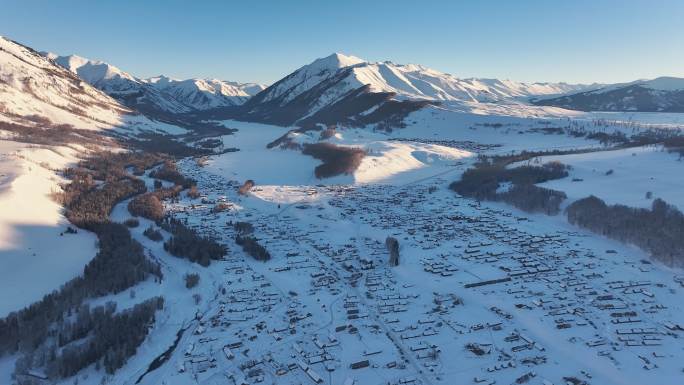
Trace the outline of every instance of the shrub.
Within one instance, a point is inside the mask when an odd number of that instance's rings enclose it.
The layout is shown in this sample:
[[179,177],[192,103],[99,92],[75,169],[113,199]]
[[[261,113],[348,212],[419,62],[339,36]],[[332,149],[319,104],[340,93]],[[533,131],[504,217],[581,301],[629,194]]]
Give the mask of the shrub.
[[328,139],[332,137],[336,134],[336,128],[333,124],[333,126],[329,126],[324,130],[321,132],[320,136],[320,140],[324,140]]
[[227,203],[223,202],[219,202],[211,209],[212,213],[217,213],[229,210],[230,209],[230,205]]
[[143,233],[146,237],[153,241],[158,242],[162,240],[163,240],[163,236],[159,230],[155,229],[151,226],[150,225]]
[[140,224],[138,219],[134,218],[130,218],[126,220],[125,219],[124,223],[127,227],[132,228],[138,227],[139,225]]
[[255,186],[255,182],[253,180],[249,179],[244,182],[242,186],[238,189],[238,194],[243,195],[247,195],[251,189]]
[[190,289],[198,285],[200,278],[199,274],[193,273],[188,273],[184,276],[186,288]]
[[252,224],[248,222],[235,221],[234,228],[237,233],[242,234],[250,234],[254,232],[254,228]]
[[187,196],[192,199],[196,199],[200,197],[200,193],[199,191],[195,185],[191,186],[187,193]]

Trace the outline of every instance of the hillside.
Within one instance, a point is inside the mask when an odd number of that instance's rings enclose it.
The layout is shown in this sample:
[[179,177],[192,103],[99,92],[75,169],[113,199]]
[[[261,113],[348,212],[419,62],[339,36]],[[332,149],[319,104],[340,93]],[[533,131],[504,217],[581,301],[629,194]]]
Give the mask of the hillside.
[[[187,132],[182,128],[152,120],[130,109],[75,74],[59,66],[30,48],[0,36],[0,208],[0,277],[6,284],[3,289],[8,299],[0,308],[0,317],[33,303],[83,272],[83,266],[94,257],[97,251],[96,236],[87,231],[67,232],[67,228],[73,225],[65,218],[63,206],[56,198],[66,180],[62,171],[95,153],[122,150],[125,140],[147,134],[181,134]],[[126,80],[126,75],[101,66],[92,66],[89,73],[82,71],[83,76],[96,76],[99,70],[105,78]],[[79,62],[72,58],[71,66]]]
[[33,50],[0,36],[0,122],[11,123],[32,127],[53,127],[63,125],[83,129],[99,129],[123,125],[123,115],[130,114],[130,110],[70,72],[52,63]]
[[554,106],[568,109],[584,111],[623,111],[646,112],[684,112],[684,79],[671,77],[661,77],[651,80],[642,80],[624,84],[618,84],[590,91],[577,93],[554,98],[534,100],[534,104],[542,106]]

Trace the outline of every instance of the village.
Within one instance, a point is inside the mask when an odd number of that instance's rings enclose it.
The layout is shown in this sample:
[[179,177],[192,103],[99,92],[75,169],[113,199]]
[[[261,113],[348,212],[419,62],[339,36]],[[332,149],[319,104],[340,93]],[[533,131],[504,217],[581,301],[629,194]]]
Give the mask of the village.
[[[183,199],[167,206],[173,216],[229,246],[229,256],[219,262],[226,278],[216,289],[214,307],[196,314],[197,326],[176,350],[172,360],[178,372],[166,380],[167,384],[182,383],[191,378],[200,383],[255,384],[455,384],[601,384],[603,379],[646,378],[654,371],[671,379],[684,378],[682,360],[684,317],[677,296],[684,284],[683,278],[655,269],[638,251],[553,222],[539,226],[539,219],[500,205],[479,203],[442,189],[447,181],[439,178],[408,186],[372,185],[280,186],[278,193],[256,185],[247,197],[236,193],[240,183],[201,171],[201,166],[189,160],[181,165],[186,173],[197,180],[202,199]],[[269,261],[254,260],[235,244],[236,222],[251,223],[255,239],[271,253]],[[391,263],[386,240],[390,236],[400,244],[398,261]],[[282,203],[275,198],[282,196],[296,197]]]

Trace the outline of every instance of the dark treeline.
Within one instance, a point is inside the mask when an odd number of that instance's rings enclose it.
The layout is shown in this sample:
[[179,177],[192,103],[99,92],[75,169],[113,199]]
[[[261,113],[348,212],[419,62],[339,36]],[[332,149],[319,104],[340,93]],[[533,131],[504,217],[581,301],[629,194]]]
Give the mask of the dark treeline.
[[17,361],[15,373],[24,373],[32,367],[44,367],[49,378],[63,378],[71,376],[91,364],[104,367],[106,373],[111,374],[124,365],[129,358],[134,355],[138,347],[144,340],[154,321],[156,311],[163,308],[163,297],[156,297],[117,313],[115,302],[110,302],[103,306],[99,306],[91,310],[87,305],[82,305],[70,319],[64,319],[55,326],[54,338],[50,345],[41,351],[24,356]]
[[678,136],[679,137],[675,137],[669,138],[663,142],[666,149],[671,152],[675,152],[679,154],[681,156],[679,157],[684,157],[684,137]]
[[179,172],[176,165],[173,161],[167,160],[162,166],[157,169],[150,172],[150,177],[158,179],[167,181],[183,187],[184,188],[189,188],[194,185],[196,185],[196,181],[183,175],[183,174]]
[[[114,206],[121,201],[146,191],[144,181],[137,179],[124,178],[116,181],[105,182],[100,188],[93,186],[72,196],[71,200],[64,202],[66,209],[65,214],[69,221],[80,227],[93,231],[93,226],[108,221],[109,215]],[[78,188],[86,187],[89,179],[87,176],[83,182],[81,177],[76,177]],[[76,193],[68,187],[68,194]]]
[[200,278],[199,274],[193,273],[189,273],[184,275],[184,277],[186,288],[190,289],[198,285]]
[[[522,166],[514,168],[506,168],[507,162],[498,162],[492,163],[485,161],[477,164],[475,168],[466,170],[459,181],[453,183],[449,186],[460,195],[480,200],[501,201],[509,203],[523,210],[531,212],[543,212],[549,214],[557,214],[560,209],[560,205],[566,197],[564,193],[536,186],[535,184],[568,176],[566,166],[557,162],[552,162],[539,166]],[[512,185],[504,191],[498,191],[504,182]]]
[[78,167],[65,170],[65,176],[70,179],[69,183],[62,188],[63,192],[58,195],[66,210],[65,216],[73,223],[78,226],[89,230],[97,224],[109,221],[109,215],[114,206],[121,201],[137,194],[145,193],[146,189],[144,182],[128,173],[127,168],[133,168],[134,172],[139,172],[160,162],[162,158],[158,156],[133,152],[125,153],[105,153],[80,162]]
[[654,258],[670,266],[684,267],[684,215],[674,207],[659,199],[653,201],[651,209],[635,208],[622,205],[608,205],[597,197],[591,196],[572,203],[566,210],[569,222],[605,236],[624,242],[633,244],[652,254]]
[[174,218],[167,217],[160,223],[161,227],[173,235],[164,245],[165,250],[175,256],[188,259],[203,266],[209,266],[212,260],[219,260],[225,256],[228,250],[225,246],[208,237],[201,236],[178,220]]
[[320,179],[334,176],[342,174],[348,174],[353,172],[358,168],[366,154],[365,151],[359,148],[337,146],[333,144],[324,142],[319,143],[305,144],[303,147],[302,153],[313,157],[322,161],[324,163],[314,168],[315,176]]
[[251,236],[243,236],[238,234],[235,239],[236,244],[240,245],[244,251],[255,259],[259,261],[267,261],[271,259],[271,255],[263,246],[259,244],[257,239]]
[[132,152],[110,153],[101,153],[96,156],[91,157],[79,163],[78,167],[68,170],[79,172],[87,172],[95,179],[104,181],[117,180],[131,177],[127,169],[131,167],[133,175],[141,175],[145,170],[163,162],[164,157],[157,154],[138,152],[130,151]]
[[497,198],[522,210],[528,212],[540,212],[549,215],[555,215],[559,213],[561,204],[568,196],[563,192],[545,188],[530,184],[515,184],[506,191],[497,194]]
[[[127,143],[133,147],[148,153],[162,153],[177,158],[209,155],[215,152],[208,148],[190,146],[182,141],[176,140],[167,135],[157,134],[142,134],[137,137],[143,137],[142,141],[141,139],[129,140]],[[197,131],[197,124],[193,124],[193,131]],[[230,133],[230,129],[225,129],[225,133]]]

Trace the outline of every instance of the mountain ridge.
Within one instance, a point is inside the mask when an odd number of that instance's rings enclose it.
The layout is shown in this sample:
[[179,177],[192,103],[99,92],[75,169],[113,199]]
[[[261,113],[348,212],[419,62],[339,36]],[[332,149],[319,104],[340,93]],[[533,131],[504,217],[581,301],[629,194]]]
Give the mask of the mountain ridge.
[[637,80],[632,82],[615,84],[593,90],[550,98],[544,98],[532,101],[533,104],[541,106],[554,106],[572,110],[587,111],[628,112],[684,112],[684,78],[680,78],[668,76],[658,77],[659,78]]
[[146,79],[136,77],[107,62],[85,58],[77,55],[61,56],[45,51],[43,55],[52,60],[57,64],[76,74],[90,84],[110,95],[129,107],[157,118],[165,118],[172,115],[213,108],[239,105],[243,103],[254,94],[265,87],[257,83],[242,83],[232,82],[215,79],[201,79],[197,78],[181,80],[174,79],[163,75]]
[[389,61],[379,62],[369,62],[354,56],[337,53],[316,59],[292,72],[248,100],[241,107],[211,110],[202,116],[217,118],[228,118],[287,126],[294,125],[305,126],[340,123],[353,125],[380,124],[384,126],[390,124],[399,124],[406,114],[429,105],[444,103],[525,103],[527,98],[537,95],[563,94],[567,92],[592,88],[597,85],[573,85],[565,83],[534,83],[530,84],[506,80],[488,79],[463,79],[416,64],[395,64]]

